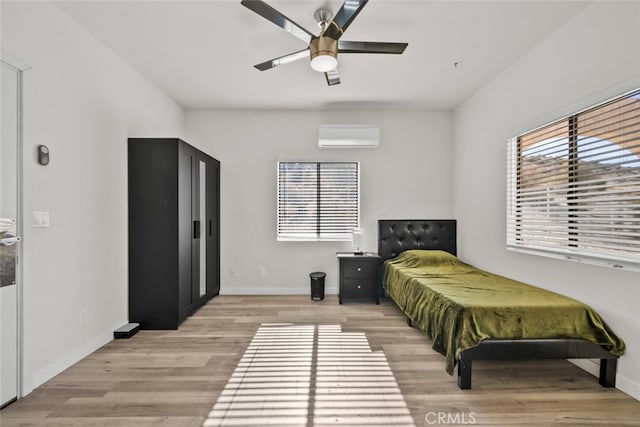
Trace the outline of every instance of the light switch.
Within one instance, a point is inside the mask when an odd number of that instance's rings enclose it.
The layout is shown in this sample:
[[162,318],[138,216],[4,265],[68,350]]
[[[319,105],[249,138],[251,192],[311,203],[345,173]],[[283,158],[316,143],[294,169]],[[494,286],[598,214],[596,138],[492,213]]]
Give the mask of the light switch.
[[33,211],[32,228],[49,228],[50,224],[50,216],[48,211]]

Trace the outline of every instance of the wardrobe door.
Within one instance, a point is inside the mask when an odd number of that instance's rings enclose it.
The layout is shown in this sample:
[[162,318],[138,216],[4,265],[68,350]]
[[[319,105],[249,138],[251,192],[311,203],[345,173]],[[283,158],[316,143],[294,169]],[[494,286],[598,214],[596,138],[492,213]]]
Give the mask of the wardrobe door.
[[208,177],[210,173],[207,156],[199,151],[197,159],[197,170],[195,178],[196,186],[196,205],[195,220],[198,224],[197,228],[198,232],[194,237],[194,272],[196,279],[194,282],[194,294],[198,300],[198,305],[202,305],[206,301],[207,289],[207,259],[208,255],[207,238],[207,194],[209,191],[209,182]]
[[178,204],[179,184],[177,177],[179,167],[178,160],[179,147],[176,140],[165,139],[161,140],[131,138],[128,144],[128,186],[129,282],[129,321],[139,323],[143,329],[176,329],[180,321],[177,303],[178,285],[180,274],[177,262],[179,258],[179,236],[177,227],[179,212]]
[[207,293],[210,298],[220,293],[220,268],[219,264],[220,242],[220,227],[219,223],[220,209],[220,186],[219,182],[220,178],[220,162],[213,158],[208,157],[207,190],[207,259]]
[[195,237],[198,232],[198,225],[194,218],[197,211],[197,200],[195,196],[197,191],[194,178],[197,173],[197,153],[194,148],[180,141],[179,154],[179,171],[178,182],[179,186],[178,197],[178,224],[179,246],[178,252],[179,256],[178,263],[179,268],[178,283],[178,303],[180,322],[194,312],[196,300],[194,290],[194,282],[197,276],[193,275],[197,265],[195,242]]

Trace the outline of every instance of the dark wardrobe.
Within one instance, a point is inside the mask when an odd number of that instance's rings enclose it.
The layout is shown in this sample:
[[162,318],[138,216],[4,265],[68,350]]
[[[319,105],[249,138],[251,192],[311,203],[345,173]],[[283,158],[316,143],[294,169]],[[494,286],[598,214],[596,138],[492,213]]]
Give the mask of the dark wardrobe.
[[140,323],[141,329],[177,329],[182,321],[219,292],[220,288],[219,247],[219,189],[220,167],[219,161],[179,139],[161,138],[129,138],[128,143],[128,218],[129,250],[129,322]]

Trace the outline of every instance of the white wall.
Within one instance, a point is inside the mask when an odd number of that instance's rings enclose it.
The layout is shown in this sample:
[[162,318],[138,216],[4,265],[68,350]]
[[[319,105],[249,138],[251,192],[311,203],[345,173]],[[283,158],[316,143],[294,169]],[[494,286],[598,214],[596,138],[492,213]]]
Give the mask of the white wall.
[[[387,218],[449,218],[451,214],[451,113],[433,113],[421,111],[346,111],[330,112],[308,111],[256,111],[244,112],[198,111],[187,113],[187,127],[191,142],[221,161],[221,293],[226,294],[276,294],[309,293],[309,272],[326,271],[326,293],[337,293],[339,267],[334,252],[351,250],[351,242],[277,242],[276,237],[276,162],[290,160],[342,160],[359,161],[361,166],[361,222],[364,229],[364,250],[377,251],[377,220]],[[380,124],[382,141],[377,149],[343,150],[321,150],[317,148],[317,130],[320,123],[349,123]],[[266,277],[258,278],[258,267],[266,267]],[[236,277],[231,277],[230,270],[236,271]]]
[[[2,50],[32,67],[26,74],[26,137],[24,147],[24,291],[25,393],[110,340],[114,329],[127,322],[127,169],[126,142],[128,136],[181,136],[184,124],[182,109],[49,2],[2,2]],[[51,227],[47,229],[30,228],[32,211],[50,211]],[[35,154],[37,144],[46,144],[51,152],[51,163],[45,167],[36,164]]]
[[[594,4],[522,58],[463,104],[454,114],[454,213],[459,222],[459,245],[461,257],[475,265],[574,297],[594,307],[627,343],[627,353],[619,361],[617,387],[640,399],[640,315],[637,304],[640,293],[640,274],[636,273],[505,251],[506,157],[507,139],[517,134],[640,85],[640,57],[637,53],[640,39],[640,2],[605,2]],[[592,371],[594,366],[584,362],[580,365]]]

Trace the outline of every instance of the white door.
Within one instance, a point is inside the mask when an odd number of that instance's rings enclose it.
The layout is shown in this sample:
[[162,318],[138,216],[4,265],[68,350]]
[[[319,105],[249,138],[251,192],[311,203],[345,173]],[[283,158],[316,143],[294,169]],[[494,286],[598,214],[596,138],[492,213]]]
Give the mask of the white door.
[[3,61],[1,61],[1,110],[0,125],[1,129],[0,154],[0,318],[0,408],[17,399],[19,374],[18,363],[18,280],[18,276],[19,233],[18,215],[19,209],[19,157],[20,142],[21,72]]

